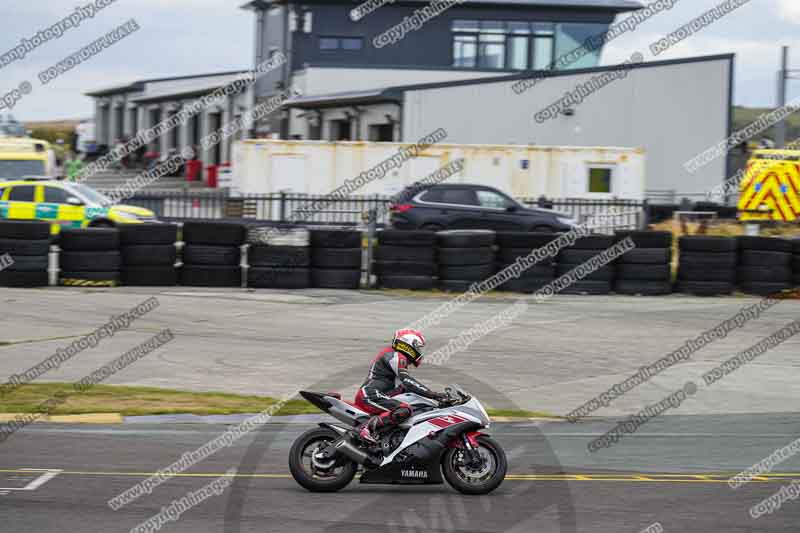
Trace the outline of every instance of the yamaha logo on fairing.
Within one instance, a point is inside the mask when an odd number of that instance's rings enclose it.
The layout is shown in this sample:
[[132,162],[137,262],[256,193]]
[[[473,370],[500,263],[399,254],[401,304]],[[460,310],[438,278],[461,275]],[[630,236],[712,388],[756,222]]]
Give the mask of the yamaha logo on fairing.
[[400,474],[404,477],[413,478],[427,478],[429,473],[425,470],[408,470],[402,469]]

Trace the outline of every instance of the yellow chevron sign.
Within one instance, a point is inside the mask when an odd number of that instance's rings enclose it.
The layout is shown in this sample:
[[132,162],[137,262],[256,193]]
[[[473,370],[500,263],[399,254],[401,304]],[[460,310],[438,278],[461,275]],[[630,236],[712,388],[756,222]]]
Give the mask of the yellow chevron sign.
[[740,194],[738,206],[740,220],[761,220],[794,221],[800,219],[800,151],[788,150],[756,150],[747,164],[745,176],[740,185]]

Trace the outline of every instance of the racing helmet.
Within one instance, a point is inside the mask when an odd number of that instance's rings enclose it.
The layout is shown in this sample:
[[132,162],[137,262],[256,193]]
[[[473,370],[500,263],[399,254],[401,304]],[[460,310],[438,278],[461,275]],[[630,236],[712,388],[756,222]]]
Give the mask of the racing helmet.
[[404,355],[413,363],[415,367],[418,367],[423,357],[422,350],[425,345],[425,339],[420,331],[409,329],[403,329],[395,331],[392,343],[392,348],[396,351]]

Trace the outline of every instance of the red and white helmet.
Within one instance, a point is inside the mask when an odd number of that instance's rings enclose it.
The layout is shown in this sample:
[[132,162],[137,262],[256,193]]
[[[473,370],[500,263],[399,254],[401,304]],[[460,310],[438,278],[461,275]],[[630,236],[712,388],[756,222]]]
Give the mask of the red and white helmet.
[[422,350],[425,345],[425,339],[420,331],[409,329],[403,329],[395,331],[392,343],[392,348],[396,351],[401,353],[406,356],[415,366],[419,366],[423,357]]

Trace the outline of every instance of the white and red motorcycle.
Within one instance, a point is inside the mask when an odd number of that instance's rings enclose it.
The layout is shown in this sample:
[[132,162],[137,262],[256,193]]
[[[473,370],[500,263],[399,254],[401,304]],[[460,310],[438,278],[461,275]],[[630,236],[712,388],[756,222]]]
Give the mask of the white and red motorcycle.
[[497,488],[504,479],[507,469],[506,453],[497,442],[479,431],[490,426],[490,419],[482,404],[457,386],[445,388],[448,398],[443,404],[408,392],[394,397],[412,406],[414,416],[381,436],[377,444],[364,443],[354,429],[369,419],[370,415],[351,403],[342,400],[340,394],[300,391],[301,396],[322,410],[350,427],[324,423],[298,437],[290,450],[289,465],[294,479],[308,490],[318,492],[338,491],[350,483],[359,469],[363,469],[360,483],[389,484],[442,484],[444,479],[455,489],[465,494],[486,494]]

